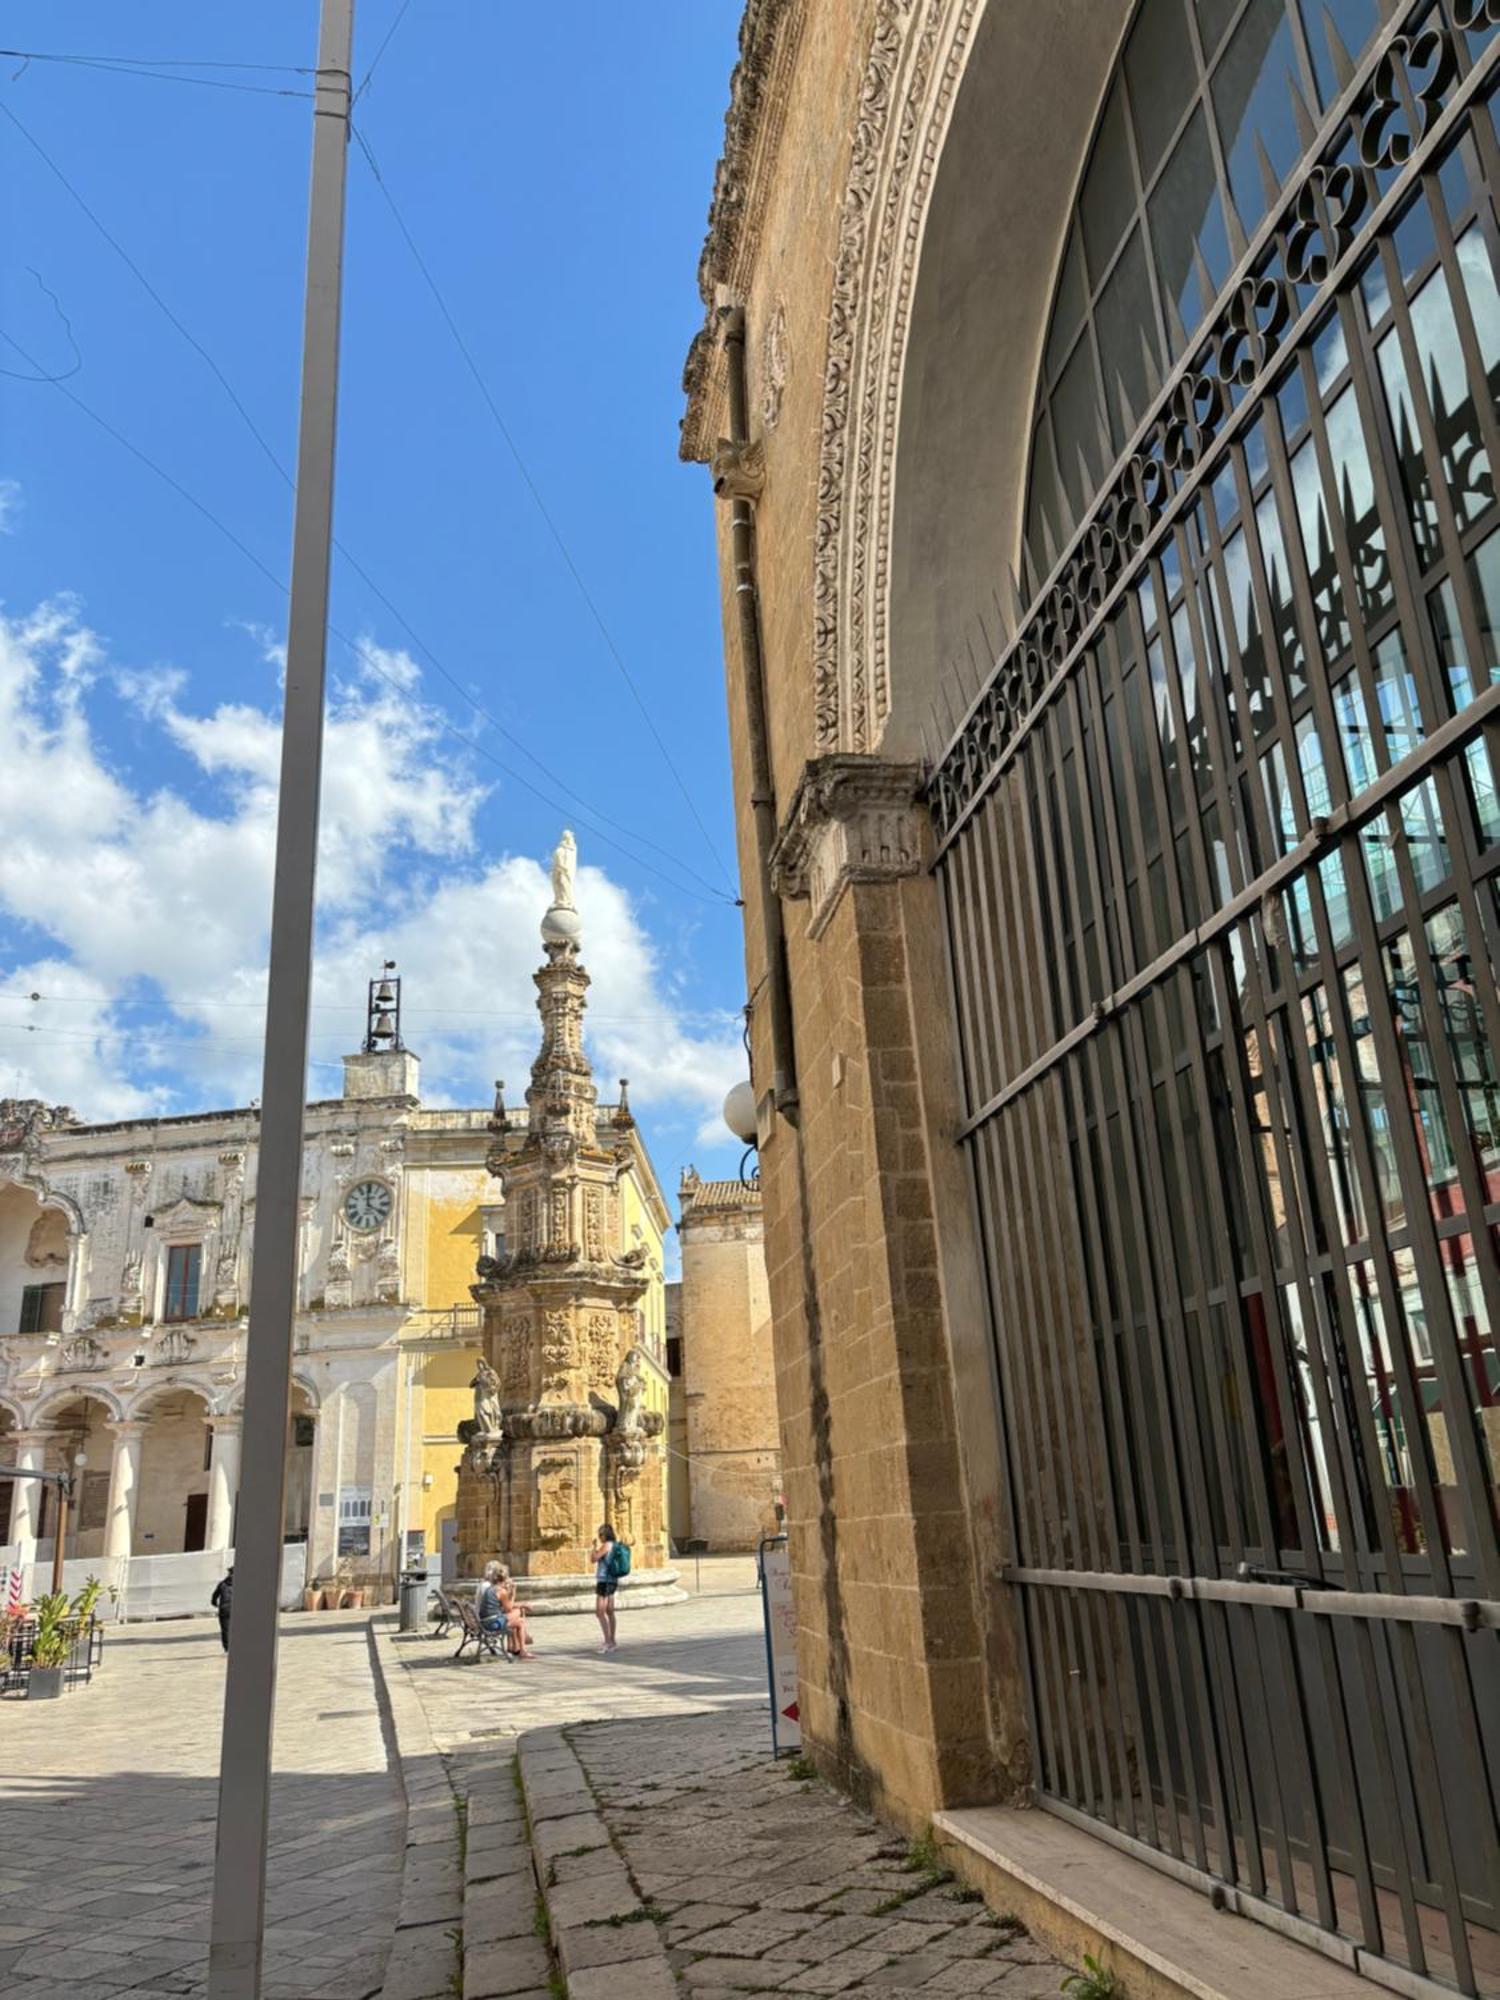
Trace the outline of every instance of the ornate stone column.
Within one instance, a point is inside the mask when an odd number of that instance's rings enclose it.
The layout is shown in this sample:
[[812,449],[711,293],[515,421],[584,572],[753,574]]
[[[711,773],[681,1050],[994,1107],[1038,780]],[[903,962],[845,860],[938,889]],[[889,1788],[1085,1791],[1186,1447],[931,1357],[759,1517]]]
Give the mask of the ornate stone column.
[[237,1414],[211,1417],[212,1433],[205,1545],[207,1552],[227,1550],[233,1546],[234,1510],[239,1478],[241,1437],[241,1417]]
[[[33,1558],[36,1536],[43,1488],[35,1479],[17,1479],[14,1483],[10,1534],[12,1542],[20,1545],[20,1558],[23,1564]],[[16,1466],[29,1471],[41,1471],[44,1467],[50,1434],[42,1431],[21,1431],[12,1434],[6,1441],[8,1449],[14,1451]]]
[[103,1556],[106,1563],[129,1558],[133,1552],[136,1507],[140,1478],[142,1443],[145,1425],[139,1420],[120,1420],[109,1425],[114,1441],[110,1472]]

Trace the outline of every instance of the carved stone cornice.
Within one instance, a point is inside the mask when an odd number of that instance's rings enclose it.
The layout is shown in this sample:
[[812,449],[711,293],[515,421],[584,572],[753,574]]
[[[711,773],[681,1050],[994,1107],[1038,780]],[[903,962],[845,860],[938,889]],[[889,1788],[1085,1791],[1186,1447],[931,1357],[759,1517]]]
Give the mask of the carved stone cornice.
[[699,265],[699,289],[706,311],[705,323],[691,345],[684,369],[683,386],[687,404],[681,431],[680,456],[691,462],[706,462],[718,435],[721,388],[713,379],[714,314],[721,292],[742,297],[757,257],[766,204],[790,97],[790,79],[810,0],[746,0],[739,36],[739,58],[731,79],[723,148],[716,171],[706,239]]
[[887,882],[918,873],[923,863],[926,815],[918,800],[921,766],[841,751],[813,759],[804,768],[771,855],[772,883],[783,898],[811,900],[809,935],[815,939],[824,931],[848,884]]

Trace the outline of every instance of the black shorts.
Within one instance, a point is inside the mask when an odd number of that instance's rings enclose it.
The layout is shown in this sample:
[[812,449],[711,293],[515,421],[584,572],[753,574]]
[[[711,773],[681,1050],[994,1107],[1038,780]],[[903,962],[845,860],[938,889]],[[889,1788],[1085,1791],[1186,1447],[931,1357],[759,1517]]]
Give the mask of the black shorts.
[[609,1578],[602,1580],[596,1580],[596,1594],[602,1598],[611,1598],[616,1594],[618,1587],[618,1578]]

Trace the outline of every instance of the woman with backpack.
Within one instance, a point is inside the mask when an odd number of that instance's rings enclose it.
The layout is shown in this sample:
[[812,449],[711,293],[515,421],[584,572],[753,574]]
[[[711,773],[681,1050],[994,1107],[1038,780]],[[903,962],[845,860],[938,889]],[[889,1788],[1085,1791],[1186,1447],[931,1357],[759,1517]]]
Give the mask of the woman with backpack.
[[601,1653],[611,1654],[617,1650],[615,1598],[620,1579],[630,1571],[630,1552],[628,1546],[618,1540],[612,1525],[605,1523],[599,1527],[591,1556],[596,1568],[596,1613],[602,1632]]

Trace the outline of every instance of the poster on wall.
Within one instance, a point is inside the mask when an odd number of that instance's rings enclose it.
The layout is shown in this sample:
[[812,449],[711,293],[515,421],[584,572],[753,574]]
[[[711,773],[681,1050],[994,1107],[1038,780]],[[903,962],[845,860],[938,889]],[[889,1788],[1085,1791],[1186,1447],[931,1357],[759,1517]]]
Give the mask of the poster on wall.
[[759,1545],[758,1560],[764,1617],[774,1756],[798,1749],[801,1743],[795,1645],[796,1634],[787,1539],[784,1535],[763,1540]]

